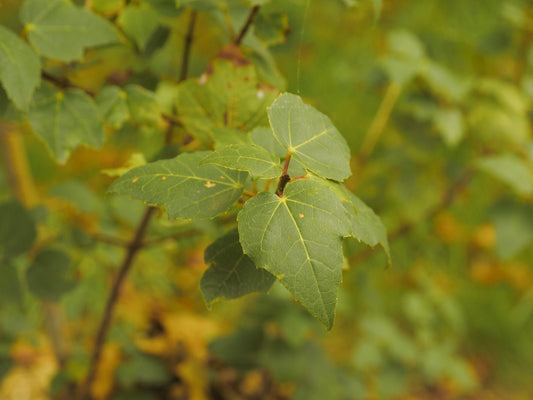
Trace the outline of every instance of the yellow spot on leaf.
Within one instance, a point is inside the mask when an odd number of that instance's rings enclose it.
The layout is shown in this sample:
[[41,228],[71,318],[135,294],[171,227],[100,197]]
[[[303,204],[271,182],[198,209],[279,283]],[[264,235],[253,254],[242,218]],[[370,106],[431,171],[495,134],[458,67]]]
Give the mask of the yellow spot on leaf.
[[168,178],[166,176],[162,176],[161,178],[162,180],[166,180]]
[[211,188],[216,186],[216,184],[210,181],[207,181],[204,186],[207,188]]
[[131,182],[134,183],[136,183],[139,179],[140,178],[136,177],[134,178],[133,178]]
[[300,214],[298,215],[300,219],[302,219],[306,216],[302,213],[298,213]]

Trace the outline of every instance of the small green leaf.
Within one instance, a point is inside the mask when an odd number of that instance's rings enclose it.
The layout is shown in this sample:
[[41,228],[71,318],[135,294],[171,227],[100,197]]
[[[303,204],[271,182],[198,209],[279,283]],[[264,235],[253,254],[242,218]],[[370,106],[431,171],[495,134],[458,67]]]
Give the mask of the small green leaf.
[[0,25],[0,80],[8,96],[19,109],[27,110],[35,89],[40,84],[40,62],[38,57],[29,45],[12,32]]
[[207,219],[212,218],[228,210],[238,199],[242,195],[244,183],[249,175],[245,172],[235,171],[212,165],[199,166],[199,162],[209,154],[209,152],[197,152],[195,153],[183,153],[173,159],[156,161],[133,169],[121,177],[110,186],[110,191],[120,193],[153,205],[165,207],[170,218],[201,219]]
[[209,155],[201,161],[200,165],[207,164],[215,164],[230,169],[249,172],[253,179],[257,179],[261,178],[268,179],[279,177],[282,171],[280,160],[261,147],[254,145],[236,144],[224,147]]
[[17,201],[13,200],[0,204],[0,259],[14,257],[24,253],[30,249],[36,238],[36,229],[34,221],[28,211]]
[[150,91],[138,85],[133,84],[129,84],[122,89],[116,86],[108,86],[104,87],[95,100],[101,113],[107,121],[113,128],[117,129],[121,128],[124,123],[129,120],[139,124],[148,123],[155,124],[159,120],[160,114],[160,110],[154,94]]
[[60,91],[45,83],[36,92],[29,111],[29,120],[36,134],[45,142],[55,159],[60,163],[64,163],[75,148],[82,144],[97,147],[101,146],[105,138],[100,114],[92,98],[79,89],[71,89]]
[[201,289],[205,299],[206,303],[210,306],[214,300],[219,298],[234,299],[253,292],[267,292],[275,281],[275,277],[263,269],[257,268],[248,256],[243,253],[237,230],[235,229],[218,239],[207,248],[205,252],[205,262],[211,266],[204,274],[201,280]]
[[477,165],[479,169],[491,175],[508,185],[519,195],[527,196],[533,194],[533,172],[531,167],[525,162],[517,156],[513,154],[501,154],[501,155],[485,157],[477,161]]
[[257,16],[254,22],[255,32],[257,36],[266,46],[270,46],[282,43],[284,42],[288,29],[288,20],[286,14],[279,12],[272,12],[270,13],[260,12]]
[[351,227],[344,208],[337,196],[323,185],[309,179],[301,179],[287,184],[282,198],[268,192],[263,192],[247,201],[238,216],[239,235],[244,253],[250,256],[256,265],[274,274],[287,289],[316,317],[330,330],[333,324],[343,262],[342,249],[342,238],[350,235]]
[[213,132],[215,127],[230,127],[248,131],[259,125],[266,125],[265,109],[273,100],[275,93],[273,89],[261,86],[258,84],[254,69],[251,65],[235,67],[230,61],[218,60],[214,62],[212,75],[203,74],[199,79],[190,79],[182,83],[179,88],[176,107],[179,111],[179,116],[185,127],[193,136],[204,142],[210,143],[214,138]]
[[82,59],[85,48],[117,42],[119,38],[114,26],[108,21],[92,13],[86,9],[79,8],[63,0],[26,0],[23,5],[20,14],[21,21],[25,24],[25,28],[28,33],[28,39],[38,52],[47,57],[67,62]]
[[0,303],[8,302],[21,304],[23,297],[23,292],[19,275],[17,267],[8,261],[7,263],[3,262],[4,265],[1,266],[0,293]]
[[117,86],[105,86],[98,95],[95,100],[100,112],[105,119],[113,128],[118,129],[123,125],[123,123],[129,119],[130,113],[126,101],[127,94]]
[[75,286],[71,266],[71,260],[68,254],[62,251],[55,249],[46,249],[37,254],[32,264],[28,269],[26,275],[28,286],[33,294],[43,300],[56,301]]
[[462,113],[457,109],[438,109],[433,116],[435,127],[442,137],[448,146],[453,147],[457,145],[462,139],[464,135],[464,127]]
[[136,385],[154,385],[159,386],[164,385],[168,385],[171,378],[171,376],[162,359],[137,352],[132,353],[127,360],[121,364],[117,371],[117,379],[122,387],[130,388]]
[[496,250],[499,257],[503,259],[509,259],[517,255],[529,246],[533,245],[533,207],[525,204],[507,202],[503,202],[495,207],[492,211],[492,218],[496,231]]
[[133,84],[130,84],[123,87],[126,94],[126,100],[132,121],[138,124],[156,124],[160,118],[160,109],[155,97],[155,94],[141,86]]
[[351,175],[350,166],[350,150],[345,140],[333,125],[328,117],[303,102],[300,97],[289,93],[281,94],[267,111],[275,139],[286,149],[289,154],[305,168],[321,177],[342,181]]
[[117,21],[127,35],[133,39],[141,51],[143,52],[152,34],[157,27],[159,18],[157,12],[147,5],[129,5],[121,11]]

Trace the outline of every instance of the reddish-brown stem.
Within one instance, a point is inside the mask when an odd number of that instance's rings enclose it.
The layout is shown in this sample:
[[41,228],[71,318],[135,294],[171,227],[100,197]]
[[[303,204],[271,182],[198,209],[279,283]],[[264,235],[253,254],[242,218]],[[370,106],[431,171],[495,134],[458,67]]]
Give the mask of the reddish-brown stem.
[[307,178],[307,174],[305,175],[304,175],[292,178],[291,179],[290,181],[292,182],[293,181]]
[[112,286],[110,294],[108,298],[103,316],[98,329],[86,379],[81,385],[77,397],[80,400],[84,400],[90,398],[90,389],[96,376],[98,366],[102,353],[106,338],[110,328],[116,304],[119,298],[121,289],[126,277],[132,266],[136,255],[142,247],[143,239],[153,214],[157,209],[154,207],[148,207],[145,212],[129,245],[124,259]]
[[287,153],[282,173],[279,179],[278,184],[276,191],[276,193],[280,198],[281,196],[282,198],[285,187],[287,184],[291,179],[289,175],[288,174],[288,170],[290,162],[291,157],[291,153],[287,151]]
[[288,152],[287,153],[283,169],[282,174],[282,176],[288,174],[288,170],[291,158],[291,154],[292,153]]
[[258,12],[260,7],[261,6],[257,5],[252,8],[250,13],[245,23],[237,36],[234,40],[234,44],[236,45],[240,45],[246,34],[250,28],[252,24],[254,19]]

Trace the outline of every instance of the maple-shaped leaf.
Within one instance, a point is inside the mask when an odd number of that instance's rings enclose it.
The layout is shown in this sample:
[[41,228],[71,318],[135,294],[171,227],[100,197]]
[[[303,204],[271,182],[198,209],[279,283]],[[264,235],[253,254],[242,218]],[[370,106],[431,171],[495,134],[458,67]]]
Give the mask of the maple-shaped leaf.
[[221,298],[232,299],[240,297],[253,292],[267,292],[275,281],[275,277],[264,269],[257,268],[250,258],[243,253],[239,238],[238,231],[234,229],[211,244],[205,251],[205,262],[210,264],[210,268],[205,272],[201,280],[201,289],[207,304],[210,305],[216,299]]
[[270,272],[317,318],[330,330],[333,324],[343,262],[342,245],[343,237],[351,235],[351,227],[342,203],[334,193],[323,185],[311,179],[300,179],[287,184],[282,197],[268,192],[263,192],[247,201],[238,216],[238,225],[240,240],[245,254],[249,255],[256,265]]
[[250,144],[233,144],[221,148],[207,156],[200,164],[213,164],[222,166],[227,168],[249,172],[253,179],[261,178],[266,179],[272,179],[280,176],[282,171],[279,158],[275,157],[266,150],[258,146]]
[[119,38],[118,34],[112,23],[83,8],[79,8],[64,0],[26,0],[21,8],[20,17],[28,34],[28,39],[39,53],[47,57],[67,62],[82,59],[85,48],[118,42]]
[[15,34],[2,26],[0,26],[0,80],[8,96],[19,109],[27,109],[35,89],[40,82],[40,63],[39,58],[27,43],[22,40]]
[[64,91],[59,90],[48,84],[43,84],[35,93],[28,115],[30,123],[37,135],[45,142],[53,156],[59,163],[64,163],[75,148],[82,144],[98,147],[104,143],[105,135],[99,111],[92,98],[79,89],[68,89]]
[[175,108],[179,111],[179,117],[190,134],[204,142],[211,142],[214,137],[214,128],[219,127],[230,127],[248,131],[259,125],[266,123],[265,109],[273,100],[276,93],[273,89],[259,85],[253,65],[236,66],[230,61],[218,59],[213,62],[212,75],[204,74],[199,78],[189,79],[180,84]]
[[134,168],[115,181],[110,187],[109,191],[127,195],[151,205],[161,206],[165,208],[170,218],[201,219],[207,219],[212,218],[228,210],[241,196],[248,174],[244,172],[231,170],[215,165],[208,165],[200,166],[199,162],[211,152],[196,152],[194,153],[184,153],[172,159],[158,161]]
[[288,93],[284,93],[278,97],[268,109],[268,115],[274,138],[289,154],[305,168],[321,177],[342,181],[351,175],[350,166],[350,150],[345,140],[332,123],[329,118],[309,105],[305,104],[299,96]]

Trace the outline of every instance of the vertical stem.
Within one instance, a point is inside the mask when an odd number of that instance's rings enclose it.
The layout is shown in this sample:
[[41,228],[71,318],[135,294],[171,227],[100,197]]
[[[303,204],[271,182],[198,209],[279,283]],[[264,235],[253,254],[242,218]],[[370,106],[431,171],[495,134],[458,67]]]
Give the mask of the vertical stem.
[[194,30],[196,22],[197,14],[196,10],[192,10],[189,21],[187,32],[185,37],[184,48],[183,52],[181,65],[179,79],[180,82],[186,79],[188,75],[188,70],[190,54],[192,44],[194,36]]
[[[193,41],[194,37],[194,31],[196,23],[197,16],[197,12],[194,10],[192,10],[190,16],[189,22],[186,34],[184,40],[184,47],[181,64],[179,78],[179,82],[183,81],[187,78],[190,58],[190,54]],[[174,130],[174,123],[171,121],[169,121],[169,125],[166,132],[165,139],[165,144],[169,144],[172,143],[173,132]],[[175,113],[174,106],[172,112]]]
[[[143,240],[152,217],[157,208],[153,207],[148,207],[143,216],[131,241],[127,247],[127,252],[113,284],[99,328],[97,333],[89,367],[88,373],[85,380],[79,388],[77,399],[82,400],[90,398],[90,390],[96,376],[99,362],[101,358],[102,352],[111,324],[115,307],[120,295],[120,291],[131,268],[137,254],[143,245]],[[179,78],[180,82],[187,78],[190,55],[196,21],[197,13],[193,10],[190,16],[187,32],[185,38],[184,48]],[[170,144],[172,137],[172,123],[169,122],[170,125],[165,138],[165,143]]]
[[387,124],[390,118],[393,109],[399,97],[401,90],[401,85],[395,82],[391,82],[388,86],[383,99],[362,144],[359,154],[359,159],[363,162],[367,160],[373,151]]
[[14,123],[0,121],[0,150],[2,157],[4,168],[7,178],[8,184],[14,195],[24,206],[29,207],[35,206],[38,202],[38,197],[33,178],[30,171],[21,134]]
[[244,37],[251,26],[255,17],[258,12],[261,6],[257,5],[252,8],[250,13],[245,23],[237,36],[234,40],[234,44],[239,46],[244,38]]
[[142,246],[143,239],[150,222],[152,216],[156,209],[155,207],[148,207],[146,210],[128,247],[127,252],[114,282],[106,304],[104,314],[99,326],[91,359],[87,376],[85,380],[80,387],[78,394],[78,399],[83,400],[90,398],[90,389],[94,381],[105,341],[110,328],[116,304],[119,298],[122,286],[133,264],[135,257]]

